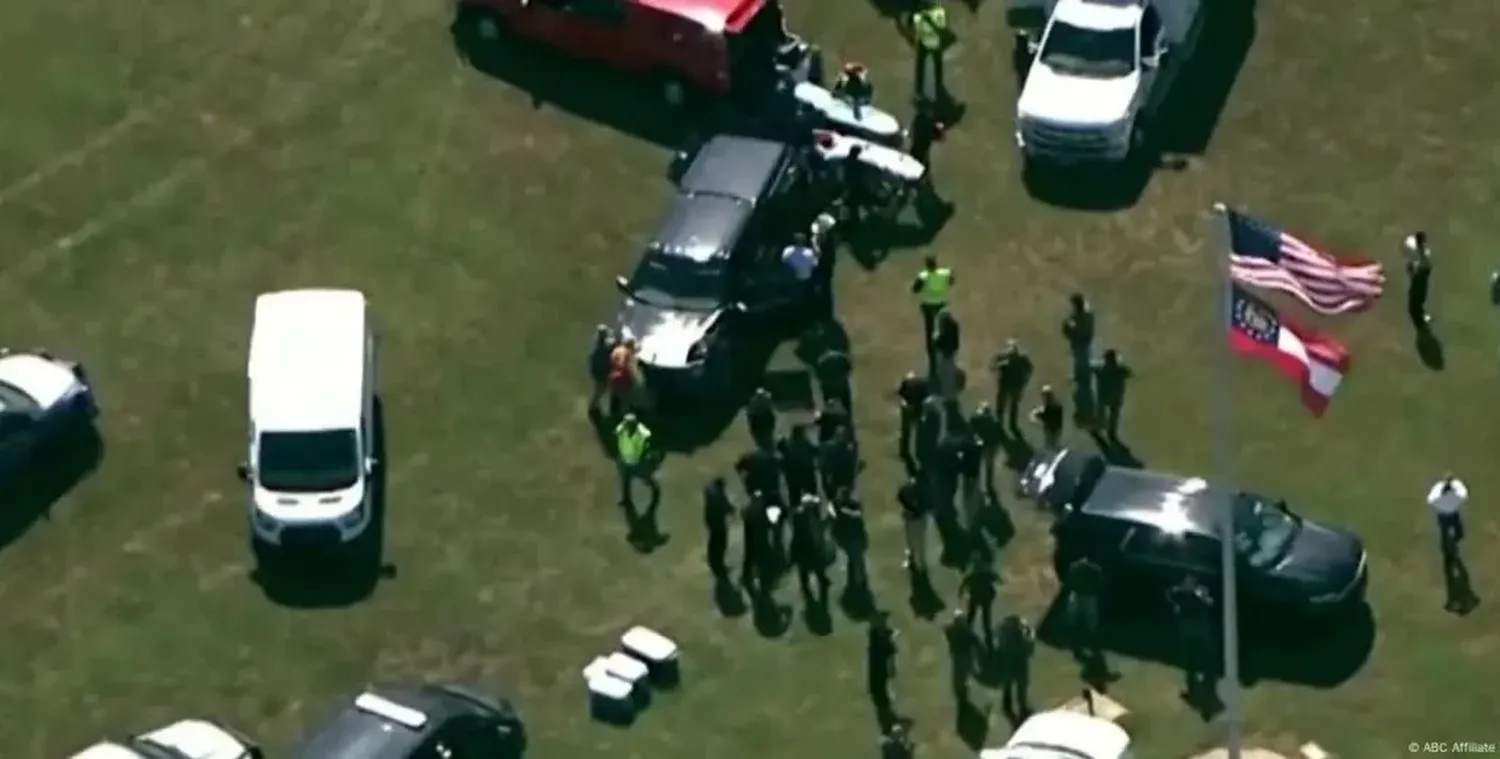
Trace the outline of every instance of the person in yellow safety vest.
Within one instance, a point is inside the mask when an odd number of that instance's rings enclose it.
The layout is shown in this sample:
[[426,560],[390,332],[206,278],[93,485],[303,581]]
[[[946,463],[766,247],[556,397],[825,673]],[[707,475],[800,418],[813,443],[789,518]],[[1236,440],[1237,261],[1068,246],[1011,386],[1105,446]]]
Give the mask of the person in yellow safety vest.
[[621,489],[621,505],[633,511],[634,505],[632,486],[638,480],[646,483],[653,493],[652,502],[656,500],[657,485],[649,464],[651,432],[633,413],[626,413],[615,429],[616,457]]
[[[954,35],[949,26],[945,9],[940,5],[939,0],[921,0],[921,7],[910,15],[910,22],[916,49],[914,81],[915,98],[919,101],[950,103],[951,99],[945,84],[943,62],[944,54],[954,41]],[[932,76],[932,89],[927,90],[927,74],[930,69]]]
[[932,342],[938,315],[946,309],[950,301],[954,278],[952,270],[944,266],[940,266],[936,257],[928,254],[924,259],[923,268],[912,283],[911,290],[917,297],[923,321],[923,340],[929,360],[929,368],[933,366],[934,355]]

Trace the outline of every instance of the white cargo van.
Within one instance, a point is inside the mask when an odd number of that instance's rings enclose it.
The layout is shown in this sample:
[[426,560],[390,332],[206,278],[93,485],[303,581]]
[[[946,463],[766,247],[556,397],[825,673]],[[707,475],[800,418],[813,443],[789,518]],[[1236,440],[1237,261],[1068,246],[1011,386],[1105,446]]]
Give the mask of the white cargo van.
[[371,486],[376,469],[376,344],[366,297],[358,291],[337,289],[305,289],[263,293],[256,300],[248,364],[250,429],[247,460],[239,467],[240,478],[250,486],[252,547],[260,559],[271,549],[335,548],[356,543],[372,522]]
[[1132,759],[1129,736],[1123,728],[1107,719],[1065,709],[1036,713],[1026,720],[1014,733],[1004,747],[982,750],[979,759]]

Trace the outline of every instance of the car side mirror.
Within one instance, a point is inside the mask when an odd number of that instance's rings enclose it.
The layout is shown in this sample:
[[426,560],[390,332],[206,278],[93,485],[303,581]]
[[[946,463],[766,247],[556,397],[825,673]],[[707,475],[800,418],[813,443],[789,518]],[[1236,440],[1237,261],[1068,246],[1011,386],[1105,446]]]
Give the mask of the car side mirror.
[[250,483],[251,475],[251,470],[247,463],[241,463],[236,468],[237,477],[243,482]]
[[367,476],[372,475],[378,467],[379,461],[374,457],[367,457],[364,461],[364,471]]
[[617,276],[615,282],[617,289],[621,292],[627,295],[629,294],[629,287],[628,280],[623,276]]

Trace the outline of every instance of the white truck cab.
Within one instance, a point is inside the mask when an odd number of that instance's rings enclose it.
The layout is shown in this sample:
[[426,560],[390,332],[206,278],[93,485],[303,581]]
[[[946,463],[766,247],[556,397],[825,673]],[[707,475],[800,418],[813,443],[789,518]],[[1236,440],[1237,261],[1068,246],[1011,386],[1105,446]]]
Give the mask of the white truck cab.
[[123,741],[109,741],[97,743],[72,756],[71,759],[263,759],[262,750],[246,738],[223,726],[204,720],[183,720],[151,732]]
[[982,750],[979,759],[1132,759],[1129,736],[1123,728],[1107,719],[1065,709],[1036,713],[1026,720],[1014,733],[1004,747]]
[[355,290],[303,289],[265,293],[256,299],[248,365],[250,429],[247,460],[239,468],[241,478],[250,486],[252,544],[258,555],[269,548],[334,548],[360,539],[372,522],[371,483],[378,463],[375,457],[376,343],[365,295]]
[[1160,12],[1152,0],[1056,0],[1038,39],[1017,104],[1016,140],[1026,158],[1052,163],[1119,163],[1129,158],[1142,139],[1142,113],[1157,104],[1158,76],[1168,46]]

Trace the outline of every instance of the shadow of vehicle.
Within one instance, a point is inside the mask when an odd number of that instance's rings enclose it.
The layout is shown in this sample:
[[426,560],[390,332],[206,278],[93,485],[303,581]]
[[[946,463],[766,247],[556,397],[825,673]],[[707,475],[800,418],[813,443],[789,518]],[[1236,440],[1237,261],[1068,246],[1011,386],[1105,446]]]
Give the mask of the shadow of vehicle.
[[27,464],[5,476],[5,481],[0,482],[0,528],[0,551],[19,540],[36,522],[50,518],[51,508],[61,499],[99,467],[104,457],[104,442],[97,428],[92,425],[79,427],[33,451]]
[[[1320,688],[1332,688],[1352,678],[1362,668],[1373,650],[1375,626],[1370,607],[1362,604],[1325,619],[1293,623],[1284,615],[1257,615],[1247,610],[1241,615],[1240,656],[1241,679],[1248,687],[1263,679]],[[1099,646],[1107,654],[1184,667],[1189,657],[1179,648],[1175,624],[1164,601],[1121,595],[1107,599],[1101,610]],[[1068,630],[1065,595],[1059,594],[1036,629],[1039,641],[1054,648],[1072,648],[1074,643]]]
[[729,363],[715,370],[722,379],[718,381],[705,380],[697,384],[691,395],[653,388],[652,392],[658,403],[653,415],[655,438],[661,451],[687,453],[712,443],[727,429],[756,389],[763,383],[768,364],[780,341],[776,335],[747,335],[722,358]]
[[683,143],[690,131],[686,120],[662,102],[661,93],[650,81],[547,50],[530,41],[505,36],[486,44],[472,28],[472,14],[458,13],[453,20],[450,33],[457,54],[475,70],[528,93],[535,108],[550,106],[660,146],[674,147]]
[[1154,116],[1147,144],[1126,165],[1111,167],[1042,168],[1026,165],[1022,172],[1022,182],[1032,197],[1047,204],[1075,210],[1104,212],[1127,209],[1138,202],[1154,174],[1161,170],[1181,170],[1187,167],[1187,158],[1205,155],[1257,32],[1255,13],[1257,0],[1231,0],[1205,5],[1206,19],[1193,57]]
[[333,550],[348,553],[333,558],[326,554],[280,557],[274,563],[256,567],[251,577],[270,601],[285,607],[299,609],[338,608],[350,606],[369,598],[381,581],[395,578],[397,569],[384,558],[387,495],[386,468],[387,456],[385,419],[382,402],[377,398],[375,405],[375,457],[379,464],[370,478],[368,494],[372,521],[361,537],[348,545]]

